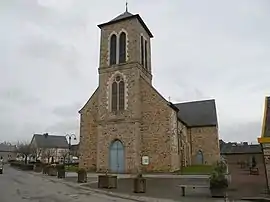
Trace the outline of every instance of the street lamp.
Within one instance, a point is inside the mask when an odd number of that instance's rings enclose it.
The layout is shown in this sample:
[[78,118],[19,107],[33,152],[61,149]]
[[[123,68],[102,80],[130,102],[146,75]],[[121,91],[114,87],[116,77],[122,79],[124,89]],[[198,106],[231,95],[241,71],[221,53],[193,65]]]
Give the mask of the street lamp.
[[69,160],[68,161],[70,165],[70,158],[71,144],[71,140],[73,137],[73,140],[76,140],[76,138],[75,134],[68,134],[67,133],[66,138],[68,138],[69,153],[68,156],[69,156]]

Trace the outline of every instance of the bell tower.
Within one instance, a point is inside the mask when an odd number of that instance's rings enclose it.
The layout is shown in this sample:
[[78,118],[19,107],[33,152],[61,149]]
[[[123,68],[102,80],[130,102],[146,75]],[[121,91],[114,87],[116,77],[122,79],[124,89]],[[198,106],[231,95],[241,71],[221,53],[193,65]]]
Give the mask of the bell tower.
[[124,69],[138,68],[139,74],[147,81],[151,84],[152,82],[151,57],[151,38],[154,37],[142,19],[138,14],[131,14],[126,7],[126,11],[110,21],[97,26],[101,29],[100,53],[99,72],[100,75],[106,72],[117,71]]

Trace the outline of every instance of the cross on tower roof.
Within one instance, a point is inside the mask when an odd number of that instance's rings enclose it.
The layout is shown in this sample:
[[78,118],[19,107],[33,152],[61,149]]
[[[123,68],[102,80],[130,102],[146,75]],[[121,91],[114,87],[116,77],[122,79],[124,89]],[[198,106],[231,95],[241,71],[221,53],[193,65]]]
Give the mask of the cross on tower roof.
[[128,12],[128,1],[126,0],[126,12]]

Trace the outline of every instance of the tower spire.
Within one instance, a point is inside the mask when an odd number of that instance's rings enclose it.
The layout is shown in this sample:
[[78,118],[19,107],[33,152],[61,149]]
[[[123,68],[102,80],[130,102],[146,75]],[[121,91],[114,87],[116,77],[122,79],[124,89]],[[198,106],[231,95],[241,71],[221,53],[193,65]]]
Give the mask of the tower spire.
[[125,5],[126,9],[126,12],[128,12],[128,1],[126,0],[126,7]]

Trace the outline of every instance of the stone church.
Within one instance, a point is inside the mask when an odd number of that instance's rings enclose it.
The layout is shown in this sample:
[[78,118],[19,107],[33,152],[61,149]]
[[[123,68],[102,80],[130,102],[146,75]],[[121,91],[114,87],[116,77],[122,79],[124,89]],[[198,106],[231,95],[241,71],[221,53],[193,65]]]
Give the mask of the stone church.
[[100,45],[99,84],[95,91],[80,111],[80,157],[79,166],[88,170],[101,172],[108,171],[114,173],[133,173],[138,171],[149,172],[172,172],[178,170],[183,166],[194,164],[211,164],[220,159],[219,146],[218,125],[215,100],[205,100],[174,104],[166,100],[152,85],[151,41],[153,35],[139,14],[133,15],[127,11],[108,22],[98,25],[101,31]]

